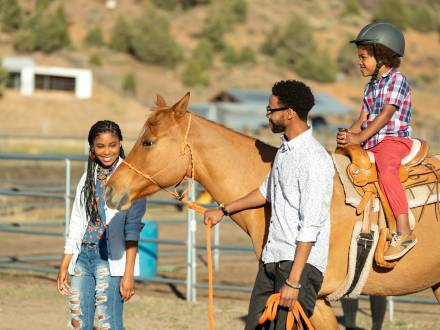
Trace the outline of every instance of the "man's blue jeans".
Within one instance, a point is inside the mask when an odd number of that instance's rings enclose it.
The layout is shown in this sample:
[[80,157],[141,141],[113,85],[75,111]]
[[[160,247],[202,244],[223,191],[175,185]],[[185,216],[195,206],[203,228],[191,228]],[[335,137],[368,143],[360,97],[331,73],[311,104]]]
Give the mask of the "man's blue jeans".
[[120,276],[110,276],[110,271],[109,266],[106,240],[101,240],[99,245],[91,244],[82,244],[81,251],[79,255],[71,281],[71,294],[69,298],[69,305],[71,318],[69,322],[69,328],[89,330],[93,329],[95,313],[95,308],[97,317],[99,329],[108,329],[123,330],[123,303],[119,289],[121,278]]

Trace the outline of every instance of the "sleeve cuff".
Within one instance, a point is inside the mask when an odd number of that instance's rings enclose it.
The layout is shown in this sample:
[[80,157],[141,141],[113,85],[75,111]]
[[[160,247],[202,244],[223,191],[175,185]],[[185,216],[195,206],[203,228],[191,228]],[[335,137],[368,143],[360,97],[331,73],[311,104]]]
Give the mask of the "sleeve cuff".
[[297,238],[297,241],[304,242],[316,242],[320,231],[318,228],[304,228],[300,230],[300,231]]

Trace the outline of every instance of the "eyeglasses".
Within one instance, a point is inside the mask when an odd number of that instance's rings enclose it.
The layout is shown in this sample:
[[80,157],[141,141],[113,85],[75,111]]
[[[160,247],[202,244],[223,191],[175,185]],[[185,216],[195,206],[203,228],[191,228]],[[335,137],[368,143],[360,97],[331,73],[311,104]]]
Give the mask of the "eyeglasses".
[[269,105],[267,106],[266,107],[266,116],[268,116],[272,113],[277,111],[281,111],[289,109],[289,107],[273,108],[272,109]]

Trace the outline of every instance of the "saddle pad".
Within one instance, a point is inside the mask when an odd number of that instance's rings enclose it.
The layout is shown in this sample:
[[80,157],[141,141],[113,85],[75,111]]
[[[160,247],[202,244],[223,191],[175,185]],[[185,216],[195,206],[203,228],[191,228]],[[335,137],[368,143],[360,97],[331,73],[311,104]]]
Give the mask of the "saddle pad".
[[[354,187],[347,173],[347,168],[350,163],[350,159],[348,156],[340,154],[332,154],[333,160],[341,181],[343,185],[345,194],[345,203],[354,206],[352,207],[357,207],[361,200],[361,196]],[[413,208],[421,206],[425,204],[431,204],[440,200],[440,196],[436,193],[440,190],[440,183],[437,183],[438,189],[435,188],[435,182],[430,184],[422,185],[407,189],[405,191],[409,206],[409,208]],[[374,202],[374,210],[376,213],[379,209],[379,200],[377,197]],[[435,155],[436,158],[440,160],[440,155]]]

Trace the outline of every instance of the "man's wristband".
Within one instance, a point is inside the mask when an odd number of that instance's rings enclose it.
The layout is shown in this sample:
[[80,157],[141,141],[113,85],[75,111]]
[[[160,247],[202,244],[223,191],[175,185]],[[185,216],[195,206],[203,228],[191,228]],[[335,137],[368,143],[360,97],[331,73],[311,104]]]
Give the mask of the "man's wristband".
[[285,283],[288,287],[295,289],[299,289],[298,290],[301,288],[301,284],[300,283],[296,284],[293,284],[288,281],[288,278],[287,280],[286,278]]
[[226,210],[225,206],[223,205],[225,204],[220,204],[218,207],[223,213],[224,216],[229,216],[230,214],[230,212]]

